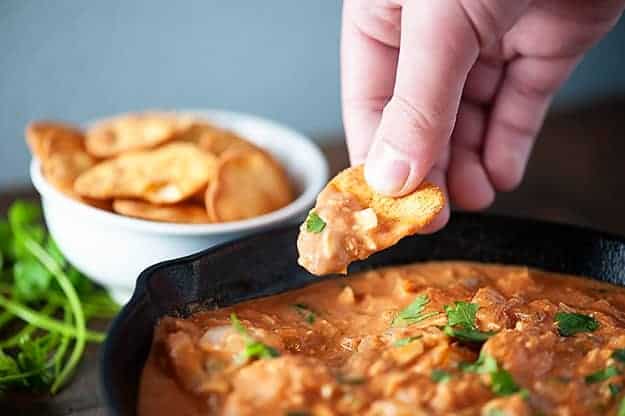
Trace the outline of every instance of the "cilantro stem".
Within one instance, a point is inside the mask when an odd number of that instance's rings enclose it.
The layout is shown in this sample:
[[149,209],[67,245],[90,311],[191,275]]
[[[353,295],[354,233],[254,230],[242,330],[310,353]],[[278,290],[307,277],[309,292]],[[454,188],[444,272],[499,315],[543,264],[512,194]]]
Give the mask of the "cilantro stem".
[[[52,360],[53,362],[55,375],[57,378],[61,370],[62,360],[69,346],[70,341],[70,337],[64,335],[59,346]],[[64,323],[70,325],[71,323],[71,313],[68,306],[66,304],[64,307]]]
[[68,277],[53,257],[48,254],[44,248],[28,236],[23,241],[24,246],[46,267],[55,278],[68,300],[74,320],[76,331],[76,341],[72,352],[66,364],[56,379],[51,388],[51,393],[55,394],[70,376],[80,360],[85,348],[87,334],[85,318],[81,304],[76,291]]
[[17,374],[7,375],[9,376],[0,377],[0,383],[10,382],[27,378],[47,370],[48,367],[41,367],[30,371]]
[[[58,332],[65,336],[78,337],[78,330],[70,325],[65,324],[44,314],[19,303],[11,301],[0,295],[0,305],[21,319],[36,327],[52,332]],[[85,337],[87,341],[96,342],[102,342],[105,337],[104,333],[85,330]]]
[[14,315],[7,311],[3,311],[5,312],[0,313],[0,328],[2,328],[2,327],[13,319]]
[[[17,346],[22,339],[32,334],[37,328],[37,326],[30,324],[32,325],[27,325],[15,334],[7,339],[0,342],[0,349],[4,348]],[[37,312],[40,314],[49,315],[55,311],[57,307],[55,305],[48,303],[42,309]]]

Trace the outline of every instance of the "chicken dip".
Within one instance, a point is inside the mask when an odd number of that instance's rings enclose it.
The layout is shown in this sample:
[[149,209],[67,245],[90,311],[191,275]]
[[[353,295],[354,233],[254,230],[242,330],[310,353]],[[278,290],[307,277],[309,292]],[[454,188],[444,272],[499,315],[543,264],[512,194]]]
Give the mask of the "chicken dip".
[[366,416],[441,415],[524,416],[545,415],[625,415],[625,289],[579,277],[555,274],[524,267],[460,262],[431,262],[366,271],[352,277],[322,281],[305,288],[224,308],[196,313],[187,318],[165,317],[158,322],[151,351],[142,375],[138,408],[139,415],[268,415],[289,416],[362,415]]

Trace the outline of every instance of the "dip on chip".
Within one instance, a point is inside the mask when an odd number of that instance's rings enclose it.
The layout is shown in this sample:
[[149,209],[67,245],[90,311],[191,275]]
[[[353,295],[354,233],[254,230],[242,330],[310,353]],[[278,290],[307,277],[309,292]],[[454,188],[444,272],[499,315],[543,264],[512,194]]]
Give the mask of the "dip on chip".
[[346,273],[348,265],[353,261],[365,259],[374,253],[394,245],[403,237],[414,234],[429,224],[442,209],[445,202],[442,191],[437,187],[428,183],[422,183],[413,193],[397,198],[383,196],[373,191],[365,181],[362,165],[346,169],[333,178],[318,196],[316,205],[301,228],[297,244],[299,253],[298,263],[312,273],[318,275],[334,273]]
[[99,164],[81,175],[74,184],[74,190],[80,195],[96,199],[119,198],[137,198],[158,204],[177,203],[192,195],[214,178],[217,161],[215,157],[188,143],[173,143],[152,151],[132,152]]

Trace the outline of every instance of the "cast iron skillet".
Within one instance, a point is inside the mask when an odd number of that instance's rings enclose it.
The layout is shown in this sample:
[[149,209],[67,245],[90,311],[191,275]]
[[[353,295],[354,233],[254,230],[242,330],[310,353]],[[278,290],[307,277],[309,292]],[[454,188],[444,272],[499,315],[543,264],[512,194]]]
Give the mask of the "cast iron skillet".
[[[139,276],[133,297],[112,324],[101,358],[100,392],[111,415],[135,415],[140,374],[148,353],[155,323],[163,315],[175,313],[187,314],[199,308],[212,308],[301,287],[318,280],[296,264],[296,241],[298,230],[296,226],[268,232],[214,248],[185,258],[164,262],[148,268]],[[552,271],[584,275],[608,282],[625,285],[625,240],[609,235],[576,227],[502,217],[467,214],[455,214],[447,227],[433,235],[406,238],[395,246],[350,267],[350,272],[382,266],[408,263],[418,261],[455,259],[527,265]]]

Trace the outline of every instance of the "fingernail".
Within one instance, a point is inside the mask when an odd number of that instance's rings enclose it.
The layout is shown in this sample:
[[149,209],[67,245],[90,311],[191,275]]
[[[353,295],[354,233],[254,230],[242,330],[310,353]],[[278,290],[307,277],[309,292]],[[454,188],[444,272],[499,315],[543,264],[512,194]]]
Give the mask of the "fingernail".
[[365,178],[370,186],[379,193],[386,195],[397,195],[403,189],[405,184],[408,179],[410,172],[410,165],[408,161],[397,158],[387,152],[381,152],[382,154],[378,157],[374,157],[369,160],[365,167]]

